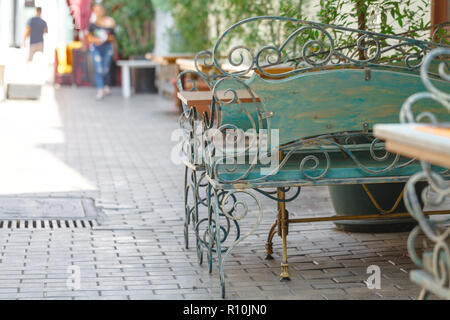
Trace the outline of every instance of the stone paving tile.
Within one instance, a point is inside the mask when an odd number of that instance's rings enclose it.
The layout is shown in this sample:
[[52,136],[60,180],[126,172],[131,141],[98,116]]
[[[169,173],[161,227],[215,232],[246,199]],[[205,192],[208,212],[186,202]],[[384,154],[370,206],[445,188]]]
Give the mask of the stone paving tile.
[[[113,95],[100,102],[94,101],[94,90],[84,88],[62,88],[55,90],[45,86],[41,101],[10,101],[3,103],[0,112],[0,125],[7,137],[23,132],[23,148],[10,148],[6,155],[10,159],[26,158],[34,152],[41,152],[71,177],[83,182],[68,185],[64,179],[55,179],[51,190],[29,190],[26,183],[16,186],[17,196],[64,197],[92,197],[106,216],[93,229],[0,229],[0,299],[220,299],[220,292],[216,257],[212,274],[208,273],[205,254],[203,266],[198,265],[193,234],[190,235],[191,249],[185,249],[183,236],[184,204],[182,196],[184,168],[170,162],[171,151],[176,142],[171,140],[171,134],[177,127],[178,112],[170,101],[155,95],[138,95],[123,101],[118,90],[113,90]],[[415,299],[420,289],[409,281],[408,271],[415,268],[408,257],[405,244],[408,233],[371,234],[339,232],[331,222],[311,223],[291,226],[288,241],[291,282],[280,283],[281,240],[277,235],[274,239],[274,260],[265,260],[264,245],[267,233],[276,215],[275,202],[261,198],[265,212],[261,225],[255,234],[242,242],[229,256],[226,264],[228,299]],[[304,187],[300,198],[287,206],[291,217],[330,215],[334,212],[325,187],[310,188]],[[362,283],[369,275],[365,272],[370,264],[380,265],[382,275],[382,289],[370,290]],[[68,266],[80,266],[81,289],[72,291],[67,288]],[[50,169],[39,162],[28,161],[20,170],[27,170],[32,175],[43,171],[51,179]],[[253,221],[249,218],[242,226],[242,232],[246,232]],[[53,135],[59,135],[60,139],[45,139]],[[8,122],[17,124],[12,128]]]

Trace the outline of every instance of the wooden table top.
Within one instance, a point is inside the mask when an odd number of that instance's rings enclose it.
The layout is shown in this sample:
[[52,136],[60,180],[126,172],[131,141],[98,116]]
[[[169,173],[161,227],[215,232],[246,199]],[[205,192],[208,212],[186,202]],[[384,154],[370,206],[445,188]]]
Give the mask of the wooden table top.
[[[178,98],[184,103],[188,106],[200,107],[209,106],[212,102],[213,94],[212,96],[212,91],[185,91],[183,92],[178,92]],[[247,90],[238,90],[236,91],[241,103],[250,103],[255,102],[250,94]],[[218,98],[225,102],[230,101],[233,97],[233,93],[229,92],[230,93],[225,93],[225,91],[218,91]],[[256,95],[256,102],[260,102],[260,100]]]
[[375,136],[386,141],[386,148],[388,151],[412,158],[430,162],[430,163],[450,168],[450,123],[443,123],[437,126],[433,126],[428,124],[383,124],[375,125],[374,132]]
[[156,63],[166,66],[171,64],[175,64],[177,59],[191,59],[195,56],[194,55],[190,53],[177,53],[162,55],[148,53],[145,55],[146,59],[151,60]]
[[[177,60],[176,58],[176,63],[181,71],[191,70],[196,71],[195,62],[195,60],[193,59],[179,58]],[[201,68],[201,72],[205,73],[206,74],[210,72],[214,67],[209,67],[204,64],[200,63],[197,65]]]

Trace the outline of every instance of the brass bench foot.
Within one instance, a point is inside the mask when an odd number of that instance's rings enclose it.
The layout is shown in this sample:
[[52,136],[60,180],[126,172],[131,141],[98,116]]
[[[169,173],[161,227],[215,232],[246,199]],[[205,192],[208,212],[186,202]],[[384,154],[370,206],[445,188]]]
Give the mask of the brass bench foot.
[[282,282],[286,282],[291,280],[290,277],[288,269],[288,264],[286,263],[282,263],[281,266],[282,271],[280,275],[281,279],[279,280]]

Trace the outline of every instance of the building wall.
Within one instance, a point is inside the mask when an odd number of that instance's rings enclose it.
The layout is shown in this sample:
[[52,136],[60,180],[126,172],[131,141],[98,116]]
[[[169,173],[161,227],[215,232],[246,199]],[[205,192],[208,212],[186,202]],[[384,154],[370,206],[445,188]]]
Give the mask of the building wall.
[[13,14],[12,3],[13,5],[13,0],[0,0],[0,50],[2,51],[9,46],[12,40],[13,21],[11,18]]
[[170,45],[170,39],[167,32],[169,28],[173,27],[173,19],[169,11],[165,11],[157,9],[155,11],[155,43],[153,53],[159,55],[164,55],[169,53]]

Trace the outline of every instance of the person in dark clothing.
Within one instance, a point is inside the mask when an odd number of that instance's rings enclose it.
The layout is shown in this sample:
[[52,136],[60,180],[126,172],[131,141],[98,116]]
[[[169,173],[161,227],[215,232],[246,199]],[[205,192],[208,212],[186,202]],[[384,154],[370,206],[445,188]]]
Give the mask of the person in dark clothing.
[[44,42],[43,37],[44,33],[48,33],[48,29],[47,24],[41,17],[42,10],[39,6],[36,9],[36,16],[28,20],[26,30],[25,28],[25,33],[23,46],[25,47],[25,43],[28,37],[30,38],[30,44],[28,61],[32,61],[33,57],[36,52],[43,52]]
[[112,60],[117,60],[117,49],[115,34],[114,30],[115,26],[115,22],[113,18],[106,16],[104,7],[97,3],[93,8],[93,13],[95,17],[89,28],[88,40],[90,44],[90,50],[93,62],[94,70],[94,78],[97,90],[97,99],[101,99],[110,93],[109,85],[110,77],[110,68]]

